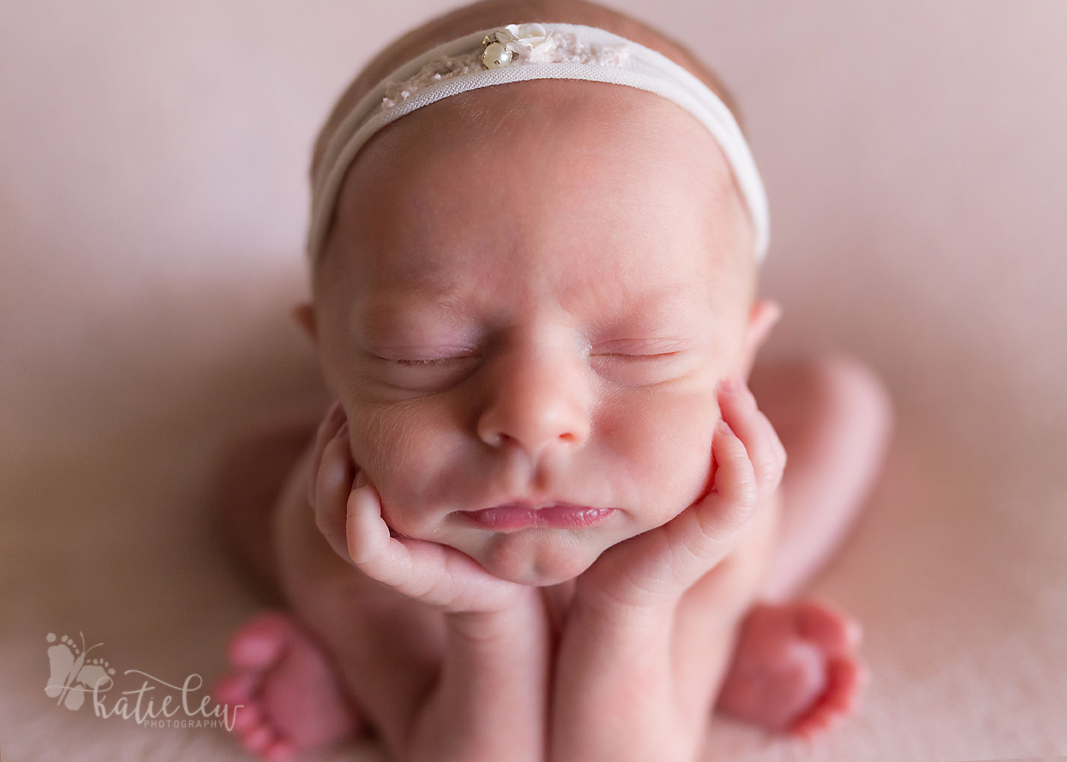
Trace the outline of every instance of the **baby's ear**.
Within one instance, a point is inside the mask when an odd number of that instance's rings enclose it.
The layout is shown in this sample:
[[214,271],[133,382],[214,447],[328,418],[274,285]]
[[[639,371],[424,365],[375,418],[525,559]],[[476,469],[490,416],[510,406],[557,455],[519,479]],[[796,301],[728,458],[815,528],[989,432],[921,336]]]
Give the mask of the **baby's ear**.
[[292,315],[305,333],[311,340],[313,344],[317,344],[317,332],[314,305],[310,302],[303,302],[296,306],[292,311]]
[[778,321],[782,312],[781,306],[777,302],[767,299],[759,299],[754,302],[751,308],[744,342],[742,371],[747,379],[758,351],[768,336],[772,328]]

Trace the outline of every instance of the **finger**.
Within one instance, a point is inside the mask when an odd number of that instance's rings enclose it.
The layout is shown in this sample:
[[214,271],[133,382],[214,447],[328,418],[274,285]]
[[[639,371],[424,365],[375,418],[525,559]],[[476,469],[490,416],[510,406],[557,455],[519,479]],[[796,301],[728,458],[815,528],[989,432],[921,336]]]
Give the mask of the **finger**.
[[334,550],[345,560],[349,560],[345,531],[348,499],[354,476],[354,471],[347,440],[347,425],[343,425],[336,435],[324,446],[318,469],[311,480],[314,484],[315,498],[313,502],[316,525]]
[[390,546],[391,535],[387,524],[381,514],[380,499],[362,471],[357,476],[346,502],[346,548],[352,562],[379,581],[390,585],[404,576],[391,567],[399,566],[406,567],[409,563],[408,555],[404,549]]
[[774,484],[785,464],[786,456],[785,449],[771,423],[758,407],[755,397],[742,380],[737,379],[724,384],[719,394],[720,407],[724,418],[745,445],[753,463],[760,484]]
[[449,547],[437,543],[393,536],[381,512],[380,496],[360,472],[348,498],[346,529],[347,549],[352,562],[367,575],[407,596],[447,611],[491,610],[501,607],[516,594],[519,586],[492,576],[467,556]]
[[[770,445],[779,456],[784,465],[786,458],[786,450],[773,426],[763,413],[759,409],[757,400],[744,379],[740,377],[736,377],[723,383],[720,389],[720,404],[723,400],[724,396],[737,401],[741,405],[737,412],[743,416],[749,411],[754,411],[755,418],[765,430],[761,433],[765,436],[770,432],[769,439]],[[724,415],[747,446],[748,442],[742,431],[742,424],[740,420],[734,421]]]
[[308,494],[308,501],[310,505],[315,506],[316,475],[321,467],[323,453],[328,443],[336,436],[337,432],[347,420],[340,402],[336,401],[330,408],[317,430],[315,443],[312,456],[311,471],[312,477],[309,481]]
[[[732,505],[746,512],[756,505],[759,497],[757,478],[754,465],[744,444],[724,418],[717,423],[712,445],[712,455],[716,465],[713,487],[709,495],[712,503],[724,508]],[[733,525],[733,521],[726,521],[727,526]],[[712,512],[701,511],[707,515]]]
[[723,418],[743,444],[753,467],[760,497],[765,497],[776,489],[781,480],[786,460],[785,449],[771,423],[759,409],[754,396],[741,381],[738,385],[725,383],[719,393],[719,402]]

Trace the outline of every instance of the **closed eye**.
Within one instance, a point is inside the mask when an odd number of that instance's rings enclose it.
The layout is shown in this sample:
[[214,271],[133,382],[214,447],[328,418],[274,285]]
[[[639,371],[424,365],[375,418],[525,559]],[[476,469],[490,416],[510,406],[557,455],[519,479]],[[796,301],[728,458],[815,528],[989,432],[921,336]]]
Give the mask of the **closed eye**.
[[437,366],[459,361],[471,359],[477,356],[477,352],[474,348],[456,347],[448,347],[444,348],[411,350],[398,349],[385,351],[379,350],[369,352],[372,358],[383,363],[407,367]]
[[673,379],[686,372],[695,356],[690,342],[677,339],[638,339],[606,342],[591,348],[589,355],[590,367],[603,378],[628,386],[639,386],[655,384]]
[[442,356],[406,357],[388,356],[371,352],[370,357],[377,367],[375,377],[387,386],[393,388],[426,393],[444,390],[460,382],[477,369],[480,357],[477,353],[449,354]]

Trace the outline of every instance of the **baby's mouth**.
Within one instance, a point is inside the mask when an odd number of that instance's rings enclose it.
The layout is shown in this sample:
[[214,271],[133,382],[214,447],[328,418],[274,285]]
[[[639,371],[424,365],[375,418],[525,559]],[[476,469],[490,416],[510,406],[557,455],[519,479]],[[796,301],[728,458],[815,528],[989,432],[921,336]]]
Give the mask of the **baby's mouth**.
[[580,528],[589,527],[599,523],[617,509],[611,508],[600,508],[564,503],[556,503],[535,507],[529,504],[517,503],[507,503],[476,511],[460,511],[459,513],[477,527],[494,531],[512,531],[534,527],[557,528]]

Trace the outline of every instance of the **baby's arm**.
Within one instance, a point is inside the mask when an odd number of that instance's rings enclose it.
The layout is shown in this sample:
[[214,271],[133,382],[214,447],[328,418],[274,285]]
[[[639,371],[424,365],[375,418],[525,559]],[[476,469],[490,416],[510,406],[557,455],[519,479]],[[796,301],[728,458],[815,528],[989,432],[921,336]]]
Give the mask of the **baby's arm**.
[[700,749],[714,694],[729,659],[738,622],[755,594],[774,531],[776,492],[785,462],[785,450],[746,388],[720,392],[723,419],[713,439],[714,485],[709,494],[667,524],[609,549],[579,580],[558,653],[552,708],[552,762],[655,760],[690,762]]
[[493,577],[466,555],[440,544],[393,536],[383,517],[376,489],[355,471],[349,455],[346,426],[337,406],[320,429],[316,450],[314,500],[317,523],[331,545],[345,558],[350,558],[359,571],[412,599],[444,613],[446,641],[439,678],[412,717],[404,760],[508,760],[538,762],[544,761],[550,640],[549,626],[540,591]]

